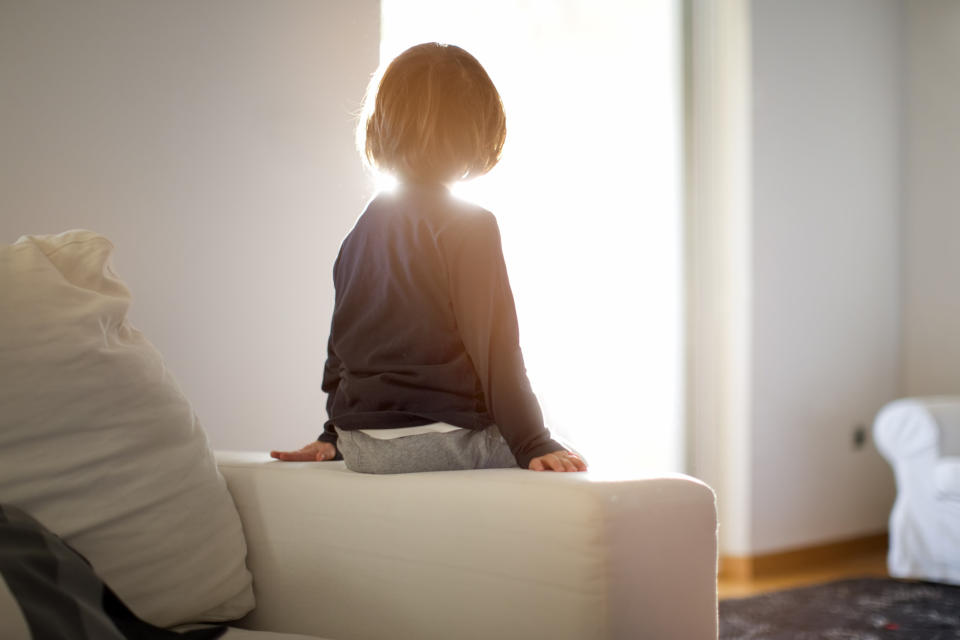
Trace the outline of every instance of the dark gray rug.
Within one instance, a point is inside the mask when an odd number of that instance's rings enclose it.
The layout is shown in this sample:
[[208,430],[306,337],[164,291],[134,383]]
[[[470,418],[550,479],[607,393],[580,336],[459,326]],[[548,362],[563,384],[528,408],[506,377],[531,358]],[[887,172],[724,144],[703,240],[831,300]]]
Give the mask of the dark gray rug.
[[960,640],[960,586],[879,578],[866,578],[839,581],[740,599],[722,600],[719,604],[720,640],[835,640],[844,639],[871,640]]

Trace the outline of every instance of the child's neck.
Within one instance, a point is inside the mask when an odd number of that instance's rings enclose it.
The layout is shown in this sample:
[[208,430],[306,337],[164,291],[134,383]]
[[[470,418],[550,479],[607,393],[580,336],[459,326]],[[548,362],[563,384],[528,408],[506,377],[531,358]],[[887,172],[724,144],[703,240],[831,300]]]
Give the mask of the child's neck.
[[425,191],[450,192],[450,186],[441,182],[404,180],[398,183],[397,188],[402,191]]

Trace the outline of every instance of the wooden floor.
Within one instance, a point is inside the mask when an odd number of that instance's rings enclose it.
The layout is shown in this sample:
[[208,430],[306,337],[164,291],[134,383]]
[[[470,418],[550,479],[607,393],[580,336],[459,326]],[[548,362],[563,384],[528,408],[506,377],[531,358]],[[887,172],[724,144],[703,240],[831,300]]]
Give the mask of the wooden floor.
[[774,575],[750,579],[730,579],[722,577],[718,580],[718,594],[720,599],[745,597],[753,595],[846,578],[872,576],[887,576],[885,550],[856,554],[830,563]]

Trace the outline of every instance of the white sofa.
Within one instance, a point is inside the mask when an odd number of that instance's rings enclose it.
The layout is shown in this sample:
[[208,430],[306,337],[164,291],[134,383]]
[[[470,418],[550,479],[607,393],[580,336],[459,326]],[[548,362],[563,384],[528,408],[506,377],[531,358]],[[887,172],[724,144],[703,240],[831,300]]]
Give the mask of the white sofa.
[[895,577],[922,579],[960,584],[960,396],[954,397],[909,398],[896,401],[884,407],[875,420],[874,430],[876,445],[893,467],[899,492],[890,517],[890,541],[887,570]]
[[716,637],[716,517],[712,490],[687,476],[621,480],[586,474],[535,473],[518,469],[380,476],[349,473],[341,463],[278,463],[261,454],[214,454],[192,407],[155,348],[126,320],[132,294],[111,266],[112,242],[92,231],[76,230],[53,236],[26,236],[0,250],[0,535],[0,639],[54,637],[44,630],[58,626],[96,638],[118,637],[118,609],[109,605],[105,584],[143,621],[162,628],[243,618],[227,640],[279,640],[284,632],[336,639],[607,638],[699,639]]
[[[711,488],[687,476],[606,480],[593,472],[578,474],[539,473],[520,470],[487,470],[383,476],[355,474],[339,463],[279,463],[260,453],[217,452],[218,464],[240,513],[248,547],[248,565],[253,575],[257,608],[237,625],[247,629],[303,634],[335,639],[509,639],[513,638],[698,640],[717,637],[716,528],[715,498]],[[248,638],[247,632],[230,632],[229,637]]]

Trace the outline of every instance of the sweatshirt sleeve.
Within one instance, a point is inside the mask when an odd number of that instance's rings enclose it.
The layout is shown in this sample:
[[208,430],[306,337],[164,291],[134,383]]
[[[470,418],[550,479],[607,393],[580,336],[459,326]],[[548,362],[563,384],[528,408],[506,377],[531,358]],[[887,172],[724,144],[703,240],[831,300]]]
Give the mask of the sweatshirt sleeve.
[[552,440],[544,424],[541,410],[528,379],[520,347],[517,315],[503,256],[499,231],[496,220],[488,211],[467,216],[448,257],[451,300],[460,335],[482,385],[487,408],[521,467],[527,468],[532,458],[565,448]]
[[[327,394],[326,408],[328,419],[325,423],[323,431],[318,438],[319,441],[326,442],[336,445],[338,438],[331,418],[332,414],[332,409],[340,381],[340,362],[333,349],[332,344],[332,335],[328,342],[328,355],[324,367],[321,389]],[[336,456],[339,456],[339,448]]]
[[[318,438],[318,441],[330,443],[337,447],[334,460],[342,460],[342,456],[337,445],[338,437],[332,419],[332,410],[340,382],[340,372],[341,362],[333,347],[333,327],[331,321],[331,328],[327,346],[327,357],[324,367],[321,388],[327,395],[326,410],[328,418],[323,427],[323,431]],[[334,265],[334,275],[339,263],[339,256]]]

